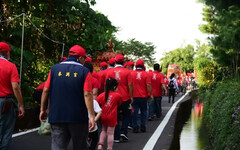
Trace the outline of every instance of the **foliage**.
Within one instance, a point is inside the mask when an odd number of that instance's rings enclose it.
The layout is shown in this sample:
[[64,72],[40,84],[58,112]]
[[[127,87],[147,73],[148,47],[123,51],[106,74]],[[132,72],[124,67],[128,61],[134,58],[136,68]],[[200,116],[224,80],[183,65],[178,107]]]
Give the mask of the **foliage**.
[[221,67],[227,67],[230,71],[231,69],[233,73],[237,78],[239,74],[239,68],[240,42],[239,44],[240,36],[240,2],[232,0],[228,1],[222,0],[215,1],[205,0],[207,7],[203,9],[204,13],[203,12],[204,18],[202,19],[208,23],[200,26],[200,30],[205,33],[213,34],[214,35],[210,37],[211,44],[213,45],[211,51],[213,55],[213,57],[219,65]]
[[173,64],[180,65],[182,71],[186,70],[186,72],[193,72],[194,67],[193,60],[195,54],[194,49],[195,48],[191,45],[187,45],[186,47],[182,48],[178,48],[172,51],[165,53],[164,52],[164,57],[160,59],[162,68],[162,72],[165,74],[167,73],[168,65]]
[[124,54],[127,58],[136,62],[139,59],[141,59],[150,66],[152,66],[155,62],[154,56],[152,56],[156,53],[155,51],[155,47],[151,42],[147,42],[143,43],[134,39],[130,39],[126,42],[122,41],[117,42],[116,47],[115,49]]
[[[95,0],[85,0],[81,2],[76,0],[65,0],[43,1],[39,0],[31,1],[22,1],[18,3],[14,0],[2,0],[0,3],[0,14],[1,12],[0,20],[6,20],[14,17],[20,14],[25,13],[24,46],[23,62],[22,87],[23,95],[25,100],[32,96],[34,89],[39,84],[45,80],[52,65],[59,62],[61,56],[63,45],[52,41],[45,37],[44,34],[55,41],[64,42],[65,44],[65,52],[64,54],[66,57],[69,47],[78,44],[84,47],[89,54],[94,55],[96,50],[104,52],[106,49],[106,44],[117,30],[115,26],[113,26],[106,16],[91,9],[90,5],[95,3]],[[14,62],[20,69],[20,50],[22,38],[22,16],[9,22],[0,23],[1,34],[0,35],[0,41],[4,41],[10,44],[12,49],[11,56],[11,61]],[[36,29],[26,17],[28,17],[36,26],[39,30]]]
[[214,139],[213,146],[215,150],[236,149],[240,149],[240,140],[239,136],[240,120],[240,91],[239,93],[240,88],[239,81],[235,80],[225,80],[217,83],[215,90],[199,90],[199,99],[204,101],[204,111],[203,118],[206,122],[211,134],[213,139]]

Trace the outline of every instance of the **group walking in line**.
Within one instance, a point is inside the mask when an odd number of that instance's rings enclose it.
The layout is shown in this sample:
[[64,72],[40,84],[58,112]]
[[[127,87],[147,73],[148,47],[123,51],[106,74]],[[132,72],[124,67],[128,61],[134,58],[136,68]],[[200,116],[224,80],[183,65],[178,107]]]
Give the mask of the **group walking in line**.
[[[162,98],[163,94],[169,97],[168,102],[174,103],[176,91],[179,91],[181,86],[182,92],[185,92],[188,84],[185,78],[179,84],[174,73],[167,79],[161,72],[160,66],[157,62],[153,67],[153,71],[145,72],[146,67],[142,59],[137,60],[135,65],[133,61],[126,61],[122,54],[118,54],[107,62],[102,62],[100,65],[101,70],[97,73],[93,68],[92,59],[86,55],[85,49],[79,45],[75,45],[69,49],[69,54],[68,58],[64,57],[61,59],[60,63],[52,66],[48,76],[47,80],[36,89],[34,96],[41,105],[39,119],[44,123],[47,119],[51,126],[51,150],[66,150],[71,139],[72,141],[74,150],[83,150],[88,149],[93,150],[97,149],[102,150],[107,136],[107,150],[113,150],[113,143],[128,142],[128,127],[134,128],[132,133],[147,132],[147,120],[153,120],[162,116]],[[0,129],[0,134],[3,138],[0,145],[0,150],[7,150],[11,141],[11,137],[15,122],[14,105],[11,103],[13,93],[19,102],[19,117],[24,116],[24,110],[22,97],[20,87],[18,86],[19,80],[18,73],[15,65],[9,62],[10,52],[10,46],[6,43],[0,41],[0,86],[2,90],[0,92],[0,112],[1,123],[6,129]],[[138,118],[140,110],[140,122]],[[99,126],[98,122],[101,122]]]

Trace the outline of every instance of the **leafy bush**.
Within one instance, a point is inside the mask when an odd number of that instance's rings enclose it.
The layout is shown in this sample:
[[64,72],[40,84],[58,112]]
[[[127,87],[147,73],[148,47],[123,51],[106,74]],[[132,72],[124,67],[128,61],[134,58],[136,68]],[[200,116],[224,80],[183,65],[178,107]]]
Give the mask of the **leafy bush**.
[[213,146],[215,150],[240,149],[240,136],[239,132],[240,128],[240,88],[239,81],[235,80],[225,80],[227,81],[216,82],[216,90],[199,90],[199,99],[204,101],[204,111],[203,118],[206,123],[211,135],[213,138]]

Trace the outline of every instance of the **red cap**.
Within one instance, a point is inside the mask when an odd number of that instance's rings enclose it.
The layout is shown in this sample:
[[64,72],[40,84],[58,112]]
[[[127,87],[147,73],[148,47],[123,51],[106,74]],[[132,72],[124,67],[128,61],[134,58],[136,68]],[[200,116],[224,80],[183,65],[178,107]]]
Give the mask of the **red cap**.
[[112,59],[109,59],[108,63],[110,64],[114,64],[115,63],[115,59],[114,58],[110,58]]
[[60,59],[60,63],[61,62],[67,59],[67,57],[63,57]]
[[89,62],[92,63],[92,59],[91,58],[87,56],[85,60],[85,62]]
[[136,66],[141,65],[139,66],[144,66],[144,61],[141,59],[140,59],[136,62]]
[[74,46],[70,48],[69,53],[69,55],[83,56],[86,56],[86,52],[84,48],[78,45],[74,45]]
[[115,56],[115,60],[121,62],[125,61],[124,60],[124,56],[122,54],[118,54]]
[[101,62],[100,64],[101,65],[99,66],[104,68],[108,66],[109,65],[105,62]]
[[4,42],[0,42],[0,52],[6,52],[11,50],[9,45],[8,44]]
[[128,61],[127,64],[129,66],[134,66],[134,62],[130,61]]
[[152,72],[151,68],[149,71],[150,72]]

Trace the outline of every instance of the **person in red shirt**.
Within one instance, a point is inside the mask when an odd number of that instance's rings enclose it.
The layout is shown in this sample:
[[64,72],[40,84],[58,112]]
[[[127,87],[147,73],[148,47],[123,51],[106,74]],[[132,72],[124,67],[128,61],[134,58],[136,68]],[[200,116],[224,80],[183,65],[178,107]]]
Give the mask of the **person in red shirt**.
[[[119,121],[115,129],[114,138],[115,142],[120,142],[120,136],[124,141],[128,141],[128,135],[127,137],[128,130],[128,126],[131,116],[131,104],[133,100],[133,88],[131,74],[130,70],[123,68],[124,56],[120,54],[117,54],[115,57],[115,61],[116,63],[115,68],[112,69],[108,71],[106,78],[106,79],[111,78],[115,78],[119,83],[117,91],[122,97],[123,102],[119,108],[119,112],[121,109],[122,113],[122,125],[120,129]],[[119,120],[119,115],[118,118]]]
[[109,63],[109,68],[114,68],[115,66],[115,58],[111,58],[110,60],[109,58],[108,65]]
[[133,132],[138,134],[139,130],[138,117],[138,112],[140,108],[141,114],[141,130],[142,132],[146,132],[147,111],[147,106],[148,90],[152,99],[153,99],[152,88],[151,84],[151,80],[148,75],[148,73],[144,71],[144,61],[140,59],[136,62],[136,70],[131,73],[132,78],[133,82],[134,91],[133,92],[134,101],[132,105],[134,109],[133,120]]
[[44,82],[40,84],[36,89],[33,94],[33,97],[35,101],[37,101],[40,105],[41,103],[41,97],[45,84],[45,82]]
[[16,115],[13,100],[13,94],[14,94],[19,104],[18,113],[18,117],[23,117],[24,115],[24,108],[22,95],[21,90],[19,86],[20,78],[19,80],[18,72],[16,66],[12,63],[8,61],[10,58],[10,51],[11,51],[10,47],[7,43],[3,42],[0,42],[0,125],[1,127],[0,132],[1,140],[0,145],[0,149],[3,150],[9,149],[11,140],[12,138],[12,134],[15,124],[16,119]]
[[97,72],[98,81],[100,82],[100,86],[99,93],[100,95],[103,91],[104,93],[104,87],[106,76],[106,72],[107,74],[106,70],[108,66],[109,65],[105,62],[101,62],[100,65],[100,70],[101,71]]
[[134,62],[132,61],[128,61],[126,64],[126,68],[130,70],[133,70],[134,66]]
[[107,148],[108,150],[112,150],[113,145],[114,133],[115,127],[118,123],[117,118],[118,111],[117,110],[118,106],[120,106],[122,102],[122,98],[120,94],[116,92],[118,86],[118,82],[116,79],[112,78],[108,78],[106,81],[106,92],[103,93],[98,96],[96,100],[98,102],[102,109],[101,124],[102,122],[102,131],[100,135],[98,150],[103,148],[104,141],[107,135],[108,137],[108,144]]
[[154,97],[153,101],[150,101],[149,108],[149,119],[152,120],[154,119],[154,113],[156,113],[157,118],[160,118],[162,111],[161,103],[162,99],[162,90],[163,88],[165,92],[167,95],[167,90],[165,86],[164,78],[162,73],[160,73],[160,66],[157,62],[153,67],[154,71],[149,73],[149,74],[151,81],[153,97]]
[[[100,84],[98,80],[94,77],[92,77],[92,86],[93,92],[92,90],[93,96],[94,101],[96,98],[97,98],[99,89],[100,89]],[[92,75],[93,71],[93,65],[89,62],[87,62],[85,61],[84,67],[88,68]]]

